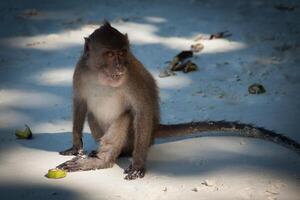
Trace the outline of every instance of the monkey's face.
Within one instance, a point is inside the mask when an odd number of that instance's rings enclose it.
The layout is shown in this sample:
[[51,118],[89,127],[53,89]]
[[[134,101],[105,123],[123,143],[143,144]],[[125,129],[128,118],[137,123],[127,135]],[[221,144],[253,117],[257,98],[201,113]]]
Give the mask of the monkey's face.
[[100,84],[115,87],[120,87],[126,79],[127,71],[129,64],[128,60],[129,50],[129,44],[127,36],[122,34],[108,24],[106,24],[98,29],[88,38],[86,38],[85,47],[85,53],[87,57],[88,66],[93,72],[98,74],[99,82]]
[[99,65],[97,65],[99,68],[98,72],[99,74],[99,80],[102,85],[108,85],[113,87],[117,87],[121,85],[125,80],[126,79],[128,63],[127,59],[127,49],[111,49],[103,48],[99,57]]

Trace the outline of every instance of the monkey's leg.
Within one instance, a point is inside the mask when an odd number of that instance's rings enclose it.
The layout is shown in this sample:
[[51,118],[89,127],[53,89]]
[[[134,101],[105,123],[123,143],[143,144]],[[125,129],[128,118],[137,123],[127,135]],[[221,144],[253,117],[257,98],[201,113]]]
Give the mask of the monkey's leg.
[[129,114],[125,113],[125,114],[121,115],[118,119],[113,122],[105,134],[100,141],[100,148],[98,151],[97,156],[93,157],[74,159],[66,162],[58,167],[67,171],[77,171],[84,170],[82,171],[90,170],[106,168],[109,168],[113,166],[121,151],[126,142],[128,131],[129,126],[131,118]]
[[151,116],[152,111],[148,110],[147,112],[143,113],[137,113],[135,114],[134,123],[134,144],[133,157],[131,165],[126,169],[125,169],[124,173],[126,173],[125,179],[130,180],[131,180],[144,177],[145,173],[145,165],[148,149],[150,145],[153,125],[152,114]]
[[87,111],[87,107],[86,102],[85,102],[82,100],[74,98],[73,103],[73,128],[72,132],[73,138],[73,146],[70,148],[66,150],[59,152],[62,155],[75,155],[82,154],[83,150],[82,151],[83,146],[82,139],[82,132],[85,119]]
[[128,138],[127,136],[126,144],[124,145],[122,150],[119,156],[120,157],[131,157],[132,155],[134,144],[134,131],[132,126],[132,122],[131,124],[128,132]]

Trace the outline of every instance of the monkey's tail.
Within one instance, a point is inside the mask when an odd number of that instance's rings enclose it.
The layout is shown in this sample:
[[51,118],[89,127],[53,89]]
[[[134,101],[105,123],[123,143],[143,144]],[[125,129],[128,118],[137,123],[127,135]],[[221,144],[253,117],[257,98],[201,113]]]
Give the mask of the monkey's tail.
[[274,132],[260,127],[256,127],[250,124],[245,124],[237,122],[217,121],[206,121],[202,122],[195,122],[175,124],[160,124],[157,131],[155,133],[155,138],[162,138],[176,136],[182,136],[197,132],[218,131],[231,131],[241,136],[246,137],[257,138],[267,140],[286,147],[293,150],[299,154],[300,154],[300,145],[298,142],[291,139],[286,136]]

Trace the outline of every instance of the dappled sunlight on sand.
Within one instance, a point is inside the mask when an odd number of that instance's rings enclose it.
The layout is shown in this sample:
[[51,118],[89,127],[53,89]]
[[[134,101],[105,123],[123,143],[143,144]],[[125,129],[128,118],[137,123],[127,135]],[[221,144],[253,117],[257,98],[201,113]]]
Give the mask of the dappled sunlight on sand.
[[71,86],[72,82],[72,78],[74,70],[73,67],[71,68],[62,68],[52,69],[48,69],[39,74],[34,75],[33,78],[34,82],[41,85],[54,86]]
[[32,130],[37,133],[54,132],[71,132],[72,130],[72,124],[70,120],[55,120],[53,121],[41,122],[33,124],[32,126]]
[[17,108],[42,108],[52,106],[56,104],[60,104],[64,101],[63,100],[62,98],[56,95],[44,92],[28,91],[21,90],[15,89],[5,89],[0,91],[0,108],[8,107]]
[[[88,24],[90,25],[85,25],[75,30],[67,30],[63,32],[55,34],[48,34],[33,36],[13,37],[2,39],[0,42],[12,47],[19,48],[47,50],[51,50],[69,48],[78,45],[82,45],[84,40],[83,38],[91,34],[100,25],[96,24]],[[131,44],[135,45],[158,44],[176,50],[184,50],[189,49],[191,44],[195,43],[194,38],[190,37],[169,36],[169,37],[160,36],[158,26],[150,24],[131,22],[117,22],[111,24],[123,33],[128,33]],[[220,52],[236,51],[247,47],[243,42],[230,41],[226,39],[219,39],[217,40],[205,40],[201,42],[206,46],[201,54],[206,54]],[[154,23],[160,23],[164,22],[164,18],[153,17],[149,17],[145,20]],[[198,33],[204,36],[206,34]]]
[[[40,74],[41,73],[34,75],[33,79],[37,84],[51,86],[71,86],[72,82],[72,78],[74,69],[66,68],[62,68],[58,69],[48,69],[44,71]],[[188,76],[184,74],[178,74],[175,76],[168,77],[167,79],[158,78],[159,71],[151,71],[152,75],[153,74],[156,79],[159,88],[164,89],[177,89],[181,88],[186,87],[192,83],[192,79]]]
[[[162,123],[173,124],[194,121],[216,120],[238,121],[264,127],[300,141],[299,119],[300,93],[296,90],[300,87],[299,70],[299,9],[293,2],[282,2],[288,6],[296,6],[293,11],[278,10],[275,6],[279,2],[262,0],[248,1],[213,1],[209,0],[169,1],[116,1],[112,0],[90,1],[45,1],[0,1],[2,28],[0,32],[0,110],[0,199],[66,199],[108,199],[112,200],[167,199],[211,199],[215,200],[232,199],[299,199],[300,161],[298,155],[288,149],[264,140],[234,137],[232,133],[216,132],[206,132],[188,136],[157,139],[149,151],[146,164],[147,174],[143,179],[128,182],[123,179],[123,170],[129,166],[132,158],[120,158],[112,168],[85,172],[69,173],[65,179],[51,180],[44,177],[48,170],[72,158],[72,156],[61,156],[57,153],[72,146],[72,78],[75,66],[83,49],[84,39],[100,26],[103,19],[107,19],[123,33],[127,33],[135,56],[151,71],[159,87],[160,106]],[[167,68],[172,58],[198,42],[203,44],[204,49],[189,59],[199,67],[197,71],[190,73],[177,72],[174,76],[159,78],[159,71]],[[86,121],[83,136],[83,147],[87,153],[98,148]],[[33,140],[17,140],[14,133],[16,129],[24,130],[24,123],[32,129]],[[254,83],[262,84],[266,89],[266,93],[259,95],[248,94],[248,86]],[[209,40],[209,35],[227,30],[231,33],[231,37]]]
[[[182,50],[189,49],[191,44],[195,43],[194,38],[192,37],[163,37],[158,35],[157,33],[159,29],[153,25],[136,23],[130,22],[125,22],[127,23],[121,22],[123,23],[118,23],[112,24],[117,28],[124,33],[128,33],[130,37],[130,41],[134,44],[141,44],[139,45],[147,44],[160,44],[169,48],[177,50]],[[232,51],[241,49],[246,48],[245,44],[238,42],[230,41],[223,39],[219,40],[207,40],[202,42],[208,46],[209,46],[207,49],[205,45],[205,50],[201,53],[210,53],[221,52]]]
[[1,105],[0,108],[0,128],[6,128],[23,126],[25,122],[26,123],[27,123],[31,121],[31,118],[27,115],[21,112],[13,110],[14,109],[1,108]]
[[66,31],[61,33],[53,34],[44,34],[35,36],[31,36],[15,37],[7,38],[0,41],[0,43],[2,43],[12,47],[18,48],[46,50],[52,50],[69,48],[78,45],[82,45],[84,40],[84,37],[89,35],[93,30],[99,27],[98,25],[87,25],[76,30]]
[[[36,123],[31,126],[32,130],[37,133],[49,133],[49,132],[53,133],[68,132],[72,132],[72,121],[70,120],[53,120],[51,121],[44,121]],[[86,124],[83,131],[84,132],[90,133],[90,130],[88,125]],[[71,113],[70,114],[71,116]]]
[[153,23],[164,23],[168,21],[166,19],[162,17],[152,16],[148,16],[143,18],[148,22]]
[[[63,104],[63,98],[53,94],[44,92],[30,91],[14,89],[4,89],[0,91],[0,128],[17,127],[22,126],[27,123],[29,124],[33,121],[29,113],[27,116],[27,111],[24,111],[24,109],[32,109],[36,110],[55,107],[53,106]],[[41,113],[42,115],[42,110]]]

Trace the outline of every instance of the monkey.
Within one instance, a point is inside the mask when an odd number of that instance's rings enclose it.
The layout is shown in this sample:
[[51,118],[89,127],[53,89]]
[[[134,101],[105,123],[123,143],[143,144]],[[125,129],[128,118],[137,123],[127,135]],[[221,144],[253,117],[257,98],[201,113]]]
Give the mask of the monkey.
[[[112,167],[118,158],[123,155],[128,156],[132,156],[132,160],[128,168],[124,169],[125,179],[130,180],[144,177],[145,173],[145,164],[149,147],[154,144],[155,138],[159,138],[177,136],[181,136],[197,132],[216,131],[230,131],[242,135],[240,136],[258,138],[268,140],[290,148],[300,154],[300,144],[293,140],[285,136],[263,128],[256,127],[250,124],[245,124],[237,122],[215,121],[192,122],[177,124],[160,124],[160,114],[158,88],[154,78],[138,59],[133,54],[130,49],[129,39],[127,34],[123,34],[106,22],[85,39],[83,52],[75,68],[73,79],[73,112],[72,147],[59,153],[62,155],[76,155],[76,157],[56,167],[70,172],[100,169]],[[96,151],[92,151],[88,157],[77,156],[83,154],[83,149],[82,134],[84,123],[86,118],[92,134],[93,138],[99,143],[99,147]]]

